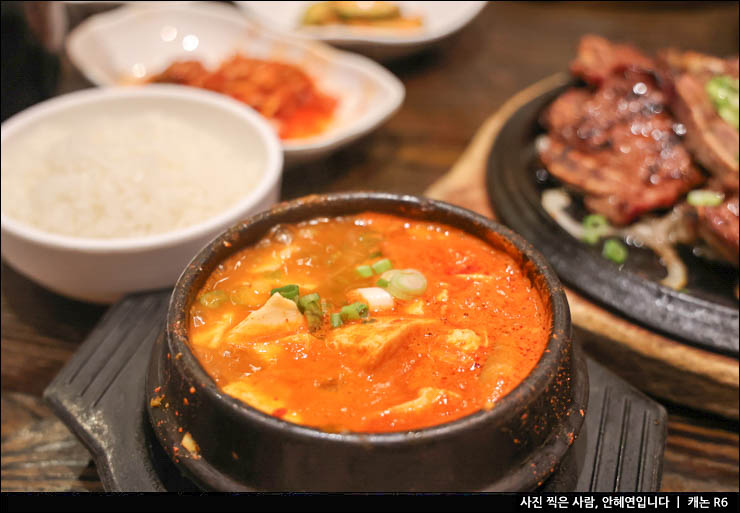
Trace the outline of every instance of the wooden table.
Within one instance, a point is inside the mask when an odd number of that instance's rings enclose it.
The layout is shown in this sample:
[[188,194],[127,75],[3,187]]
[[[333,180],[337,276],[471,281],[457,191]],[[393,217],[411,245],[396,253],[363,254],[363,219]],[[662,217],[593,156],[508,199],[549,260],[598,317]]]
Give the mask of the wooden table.
[[[565,68],[575,52],[579,36],[590,31],[611,38],[631,41],[649,52],[670,45],[718,54],[738,52],[738,4],[669,2],[658,5],[640,2],[624,4],[553,2],[549,3],[530,2],[524,3],[497,3],[487,6],[478,18],[459,35],[430,52],[387,65],[406,86],[406,100],[400,111],[384,126],[366,138],[322,161],[286,172],[282,192],[286,199],[317,192],[367,189],[420,194],[451,167],[481,123],[511,95],[535,81]],[[102,489],[88,452],[39,399],[44,388],[79,346],[104,312],[105,307],[72,301],[49,292],[21,276],[2,263],[0,295],[2,327],[2,491],[98,491]],[[665,455],[663,491],[738,491],[738,423],[666,404],[669,414],[668,439]],[[80,87],[83,81],[65,61],[60,92]]]

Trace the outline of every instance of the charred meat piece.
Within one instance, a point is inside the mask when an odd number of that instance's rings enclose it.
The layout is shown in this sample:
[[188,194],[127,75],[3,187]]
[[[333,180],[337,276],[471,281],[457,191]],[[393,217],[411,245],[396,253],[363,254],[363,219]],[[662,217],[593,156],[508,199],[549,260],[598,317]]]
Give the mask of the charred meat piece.
[[684,73],[688,73],[697,76],[702,76],[728,75],[737,77],[739,70],[739,62],[737,56],[730,58],[722,58],[692,51],[687,51],[683,52],[675,49],[666,49],[658,52],[658,64],[662,69],[663,73],[667,73],[674,77]]
[[[671,207],[685,193],[704,179],[691,165],[685,151],[678,145],[666,145],[663,150],[655,148],[656,143],[641,135],[634,136],[629,132],[621,132],[618,143],[620,150],[609,149],[592,152],[585,152],[566,145],[558,139],[551,138],[541,147],[540,156],[545,165],[553,175],[585,194],[585,205],[591,211],[603,214],[615,225],[625,225],[647,212]],[[625,149],[630,155],[630,168],[625,167]]]
[[640,70],[655,70],[655,65],[653,60],[643,54],[632,46],[620,44],[614,44],[602,37],[594,35],[585,35],[581,39],[579,44],[577,58],[571,63],[570,70],[572,74],[582,79],[591,85],[599,86],[608,78],[627,69]]
[[721,182],[723,189],[729,192],[737,192],[739,183],[738,148],[740,141],[737,129],[719,116],[707,93],[707,84],[714,76],[723,75],[738,78],[738,58],[723,59],[694,52],[678,52],[674,50],[666,50],[660,54],[660,64],[664,71],[664,87],[670,95],[670,106],[675,116],[686,128],[684,139],[686,146],[700,164]]
[[722,257],[738,268],[740,234],[739,229],[739,217],[740,211],[738,194],[717,206],[710,206],[696,207],[698,220],[697,225],[699,236]]
[[646,73],[626,71],[622,74],[606,79],[601,88],[594,91],[581,88],[575,88],[567,91],[553,102],[543,115],[542,124],[549,129],[551,133],[570,145],[587,151],[607,148],[610,144],[609,138],[611,130],[623,124],[646,119],[668,118],[663,112],[665,100],[664,95],[652,76]]
[[649,211],[671,207],[688,191],[704,181],[704,177],[692,163],[689,155],[675,131],[675,123],[665,110],[663,93],[650,74],[628,70],[604,79],[601,87],[594,92],[584,89],[571,89],[553,102],[543,115],[542,122],[549,131],[548,140],[538,148],[543,163],[553,175],[585,195],[587,209],[604,214],[613,224],[624,225]]

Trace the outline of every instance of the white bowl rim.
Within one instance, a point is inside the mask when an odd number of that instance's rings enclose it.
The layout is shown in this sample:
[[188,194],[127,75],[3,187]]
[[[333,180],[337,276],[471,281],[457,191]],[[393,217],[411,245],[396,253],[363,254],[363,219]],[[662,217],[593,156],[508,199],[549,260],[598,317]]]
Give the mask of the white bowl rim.
[[138,97],[173,99],[204,104],[236,116],[250,124],[256,131],[266,152],[263,174],[253,190],[229,208],[199,223],[158,234],[144,236],[105,238],[77,237],[51,233],[26,224],[0,212],[1,229],[22,239],[44,246],[63,250],[82,251],[90,253],[118,253],[137,252],[179,245],[211,234],[215,237],[225,225],[232,224],[235,216],[259,204],[281,180],[283,165],[283,153],[278,138],[273,129],[262,116],[238,101],[217,93],[179,85],[150,84],[145,86],[131,87],[89,88],[58,96],[34,105],[14,115],[3,122],[0,128],[0,141],[4,142],[10,136],[32,126],[38,121],[51,114],[72,109],[80,105],[103,103],[107,100]]
[[109,25],[123,22],[144,13],[178,11],[220,18],[231,23],[242,23],[247,28],[254,27],[275,39],[285,40],[290,44],[335,62],[340,62],[355,73],[364,75],[381,86],[385,92],[381,108],[374,109],[362,123],[344,127],[332,136],[325,133],[302,139],[279,140],[284,152],[290,156],[333,149],[351,141],[371,131],[393,115],[400,107],[405,97],[405,86],[395,75],[373,60],[361,55],[335,48],[320,41],[276,30],[253,21],[237,6],[217,3],[185,2],[163,2],[156,5],[140,5],[130,4],[108,11],[92,15],[77,26],[69,33],[65,41],[65,50],[73,65],[93,84],[103,87],[121,87],[112,83],[95,68],[90,68],[88,59],[80,55],[76,49],[80,45],[77,41],[89,32],[104,29]]
[[[434,42],[445,38],[458,31],[472,21],[489,2],[485,1],[466,1],[453,3],[458,4],[465,4],[466,9],[463,15],[447,26],[445,30],[401,37],[388,34],[378,34],[354,32],[348,30],[322,34],[320,29],[302,32],[290,31],[289,33],[305,39],[320,41],[337,44],[363,43],[387,47],[403,47],[420,45]],[[234,1],[236,5],[246,13],[253,2],[249,1]],[[250,16],[259,21],[264,26],[264,17],[250,14]],[[273,30],[281,30],[274,27],[267,27]]]

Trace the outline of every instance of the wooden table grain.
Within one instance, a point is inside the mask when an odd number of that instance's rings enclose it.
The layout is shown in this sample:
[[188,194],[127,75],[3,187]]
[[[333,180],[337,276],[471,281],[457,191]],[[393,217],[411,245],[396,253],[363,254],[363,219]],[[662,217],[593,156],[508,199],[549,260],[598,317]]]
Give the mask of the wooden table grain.
[[[282,191],[283,199],[325,191],[372,190],[420,194],[449,170],[482,122],[514,93],[537,80],[566,68],[575,51],[580,35],[593,32],[614,39],[631,41],[649,52],[672,45],[721,55],[738,52],[738,3],[642,2],[619,3],[601,2],[498,2],[489,4],[477,19],[459,34],[432,51],[386,64],[404,83],[407,93],[403,106],[388,123],[360,141],[322,161],[286,171]],[[105,311],[105,307],[69,300],[50,292],[23,277],[3,262],[0,272],[2,423],[2,491],[98,491],[103,490],[88,452],[41,401],[41,392],[70,357]],[[738,423],[668,404],[669,420],[662,489],[666,491],[738,491]],[[59,93],[87,85],[64,58]]]

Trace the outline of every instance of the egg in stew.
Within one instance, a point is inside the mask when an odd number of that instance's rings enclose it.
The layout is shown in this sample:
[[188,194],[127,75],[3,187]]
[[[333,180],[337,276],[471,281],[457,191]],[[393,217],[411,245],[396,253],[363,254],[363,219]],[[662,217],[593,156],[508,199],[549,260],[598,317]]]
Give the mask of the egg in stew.
[[492,406],[525,378],[539,361],[548,339],[550,314],[524,270],[509,254],[464,231],[442,224],[370,212],[361,214],[277,225],[255,245],[233,254],[213,271],[191,305],[188,335],[193,352],[216,383],[226,393],[267,414],[300,424],[332,432],[387,432],[419,429],[448,422]]

